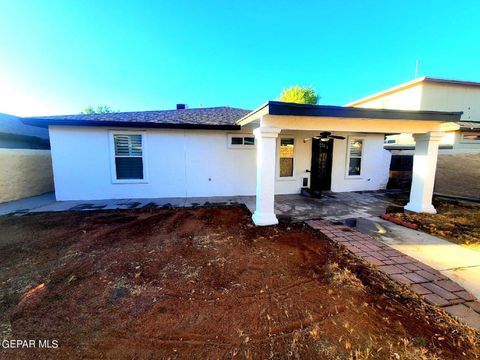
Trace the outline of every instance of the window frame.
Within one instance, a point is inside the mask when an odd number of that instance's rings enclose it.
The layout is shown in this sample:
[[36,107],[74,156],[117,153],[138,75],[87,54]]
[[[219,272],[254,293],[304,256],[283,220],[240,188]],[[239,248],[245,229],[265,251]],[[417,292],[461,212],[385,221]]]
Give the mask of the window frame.
[[[230,149],[249,149],[251,150],[256,149],[257,141],[254,134],[242,133],[228,133],[227,136],[227,147]],[[232,138],[237,138],[235,137],[242,138],[242,144],[232,144]],[[245,138],[253,138],[254,140],[254,144],[252,145],[245,145]]]
[[[363,177],[364,156],[365,150],[365,137],[363,136],[349,136],[347,137],[346,148],[346,153],[345,174],[345,179],[362,179]],[[351,175],[349,174],[350,162],[351,157],[350,154],[350,144],[351,140],[361,140],[362,142],[362,146],[360,158],[361,159],[360,164],[360,174],[358,175]]]
[[[277,159],[276,163],[277,165],[276,176],[276,180],[279,181],[293,181],[297,179],[295,171],[296,169],[296,155],[297,151],[296,149],[297,145],[297,141],[296,137],[292,135],[285,134],[283,135],[278,136],[277,147]],[[281,156],[280,158],[281,140],[284,139],[293,139],[294,144],[293,153],[293,157],[292,176],[283,176],[285,177],[280,176],[281,169],[280,168],[280,162]]]
[[[147,158],[147,149],[146,132],[137,130],[133,131],[121,130],[109,130],[108,134],[109,136],[110,157],[110,161],[111,179],[112,184],[144,184],[148,183]],[[116,168],[116,157],[115,150],[114,135],[141,135],[142,143],[142,159],[143,175],[143,179],[117,179]]]
[[473,135],[480,136],[480,132],[462,132],[461,134],[460,141],[461,143],[466,144],[480,144],[480,140],[469,140],[464,138],[465,135]]

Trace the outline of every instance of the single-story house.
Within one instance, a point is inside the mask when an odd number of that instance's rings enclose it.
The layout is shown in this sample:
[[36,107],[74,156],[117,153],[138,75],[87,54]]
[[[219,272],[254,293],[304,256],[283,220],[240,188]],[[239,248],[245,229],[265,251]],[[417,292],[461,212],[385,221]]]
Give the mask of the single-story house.
[[24,123],[49,128],[56,195],[58,200],[85,200],[115,198],[145,198],[256,195],[256,208],[252,220],[258,225],[271,225],[277,223],[274,207],[274,194],[296,194],[306,187],[313,191],[329,190],[338,192],[382,189],[387,185],[389,154],[383,147],[385,133],[414,133],[417,140],[413,180],[408,210],[420,212],[436,212],[431,203],[439,141],[446,131],[457,130],[462,112],[382,110],[320,105],[308,105],[270,101],[253,111],[224,107],[117,113],[23,118]]
[[[417,110],[452,111],[463,111],[459,124],[459,129],[448,133],[441,139],[440,144],[441,153],[447,154],[468,153],[480,153],[480,82],[444,79],[431,77],[421,77],[413,80],[348,103],[346,106],[383,109]],[[408,150],[414,148],[415,141],[411,133],[387,135],[385,143],[386,148],[393,150]]]

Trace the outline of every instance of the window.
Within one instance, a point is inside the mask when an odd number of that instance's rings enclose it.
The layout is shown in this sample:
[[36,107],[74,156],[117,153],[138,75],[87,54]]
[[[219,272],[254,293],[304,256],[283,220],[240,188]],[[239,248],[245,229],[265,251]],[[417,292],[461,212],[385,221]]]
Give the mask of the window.
[[243,137],[231,137],[231,145],[243,145]]
[[280,152],[279,156],[280,162],[280,177],[293,177],[294,173],[294,138],[280,138]]
[[228,147],[233,148],[254,148],[255,146],[255,137],[252,135],[245,135],[229,134],[228,137]]
[[255,138],[253,137],[245,137],[243,138],[244,140],[244,145],[251,146],[255,145]]
[[143,151],[143,143],[142,134],[129,134],[117,133],[113,135],[113,140],[115,168],[115,180],[144,180]]
[[361,176],[361,167],[363,147],[363,139],[357,138],[349,138],[348,145],[348,176]]
[[461,142],[466,143],[480,143],[480,133],[462,133]]

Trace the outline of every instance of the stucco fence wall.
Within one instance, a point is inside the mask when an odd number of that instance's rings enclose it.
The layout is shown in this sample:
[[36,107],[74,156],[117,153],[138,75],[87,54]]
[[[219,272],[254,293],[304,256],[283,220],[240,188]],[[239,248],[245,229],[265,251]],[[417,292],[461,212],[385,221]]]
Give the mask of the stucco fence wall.
[[438,159],[437,166],[437,170],[435,182],[435,192],[439,194],[449,195],[472,198],[480,199],[480,154],[476,153],[461,153],[459,154],[441,154]]
[[[446,151],[441,151],[438,157],[434,191],[438,195],[446,195],[476,199],[480,199],[480,153],[449,153]],[[410,189],[412,174],[413,150],[392,150],[392,162],[390,168],[390,178],[388,188],[395,189]]]
[[50,150],[11,149],[0,149],[0,203],[49,192],[54,190]]

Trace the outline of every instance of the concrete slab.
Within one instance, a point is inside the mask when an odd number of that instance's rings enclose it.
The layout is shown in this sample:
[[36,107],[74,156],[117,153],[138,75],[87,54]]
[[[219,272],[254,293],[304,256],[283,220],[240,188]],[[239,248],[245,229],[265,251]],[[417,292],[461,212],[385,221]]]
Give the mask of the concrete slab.
[[60,202],[56,201],[49,204],[35,208],[31,209],[30,212],[40,212],[61,211],[67,211],[74,207],[84,204],[87,204],[92,202],[80,201],[70,201]]
[[31,197],[3,203],[0,204],[0,215],[18,212],[26,212],[55,202],[55,197],[54,193],[48,193],[40,195]]
[[242,203],[250,197],[235,196],[231,196],[227,197],[223,196],[218,196],[214,197],[187,197],[184,205],[188,207],[193,206],[199,206],[220,205],[229,205]]
[[478,299],[480,299],[480,266],[476,266],[472,267],[462,267],[454,269],[446,270],[441,270],[440,272],[451,279],[459,284],[469,291]]

